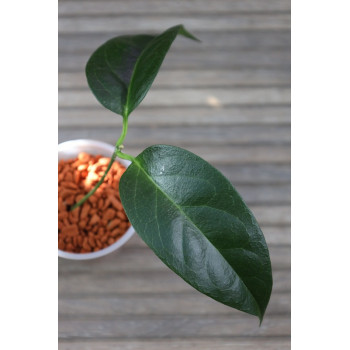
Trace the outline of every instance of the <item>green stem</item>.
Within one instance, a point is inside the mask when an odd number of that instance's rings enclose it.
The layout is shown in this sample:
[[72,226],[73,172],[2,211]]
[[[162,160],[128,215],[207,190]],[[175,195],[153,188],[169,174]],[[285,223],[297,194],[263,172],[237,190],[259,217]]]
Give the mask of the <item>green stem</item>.
[[122,132],[116,144],[116,148],[119,148],[122,144],[126,136],[128,128],[128,117],[124,116],[126,117],[123,117],[123,127]]
[[117,156],[122,159],[128,160],[132,162],[132,163],[136,163],[137,161],[134,157],[128,154],[124,153],[119,150],[117,152]]
[[128,118],[124,116],[123,121],[123,129],[121,135],[116,143],[115,148],[115,149],[105,172],[101,178],[97,183],[92,190],[91,190],[79,201],[72,206],[70,210],[74,210],[75,209],[84,203],[90,196],[94,194],[99,187],[103,182],[117,156],[123,159],[126,159],[132,161],[130,162],[135,162],[135,158],[130,155],[121,152],[122,146],[122,144],[126,136],[128,127]]

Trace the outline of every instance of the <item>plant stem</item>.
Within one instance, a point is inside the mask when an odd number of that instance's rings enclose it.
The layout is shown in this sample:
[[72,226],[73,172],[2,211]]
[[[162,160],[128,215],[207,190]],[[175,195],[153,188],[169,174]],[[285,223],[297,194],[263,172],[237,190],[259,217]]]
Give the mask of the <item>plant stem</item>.
[[123,118],[123,127],[122,132],[116,144],[116,148],[119,148],[122,144],[126,136],[128,128],[128,118],[129,117],[125,116]]
[[131,161],[133,163],[137,163],[137,160],[132,156],[128,154],[124,153],[119,150],[117,150],[117,155],[119,158]]
[[126,159],[132,161],[130,162],[135,162],[135,158],[130,155],[121,152],[122,146],[122,144],[126,136],[128,127],[128,119],[127,117],[123,117],[123,129],[121,135],[116,143],[115,148],[115,149],[105,172],[101,178],[97,183],[92,190],[91,190],[79,201],[72,206],[70,210],[72,211],[84,203],[90,196],[94,194],[99,187],[103,182],[117,156],[123,159]]

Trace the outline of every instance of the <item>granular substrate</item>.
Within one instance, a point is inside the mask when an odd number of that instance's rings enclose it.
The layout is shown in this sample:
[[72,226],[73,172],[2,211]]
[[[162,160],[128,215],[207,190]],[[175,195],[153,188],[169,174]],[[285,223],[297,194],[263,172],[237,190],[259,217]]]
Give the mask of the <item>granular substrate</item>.
[[106,169],[110,159],[99,155],[95,156],[82,152],[74,159],[64,160],[60,160],[58,164],[58,248],[65,251],[77,253],[85,253],[94,252],[107,247],[115,242],[126,232],[130,225],[121,203],[119,193],[119,181],[126,168],[118,162],[114,162],[103,182],[93,195],[86,200],[80,207],[70,211],[70,207],[84,197],[95,185],[100,180]]

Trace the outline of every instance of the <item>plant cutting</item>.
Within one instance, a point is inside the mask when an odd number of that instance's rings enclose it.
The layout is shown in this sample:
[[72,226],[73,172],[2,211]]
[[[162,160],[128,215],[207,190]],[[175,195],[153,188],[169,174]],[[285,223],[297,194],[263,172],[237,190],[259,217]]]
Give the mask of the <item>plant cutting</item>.
[[194,40],[199,41],[181,25],[170,28],[159,35],[129,35],[116,37],[102,44],[91,56],[86,65],[86,75],[89,87],[97,99],[103,106],[122,117],[123,128],[105,172],[98,184],[85,196],[71,207],[72,212],[84,203],[98,188],[109,171],[116,157],[132,162],[120,179],[119,186],[120,198],[126,214],[136,232],[163,262],[172,270],[198,291],[226,305],[258,317],[261,323],[270,298],[272,287],[272,273],[268,248],[261,230],[254,216],[232,184],[214,167],[198,156],[182,148],[170,145],[151,145],[135,157],[124,152],[124,142],[128,129],[129,116],[141,102],[149,90],[172,43],[178,35]]

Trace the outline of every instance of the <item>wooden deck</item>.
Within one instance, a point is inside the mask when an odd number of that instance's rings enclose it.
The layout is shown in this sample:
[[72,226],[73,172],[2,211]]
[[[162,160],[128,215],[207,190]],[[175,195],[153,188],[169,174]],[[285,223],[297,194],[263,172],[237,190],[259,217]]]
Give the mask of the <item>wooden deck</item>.
[[126,152],[135,156],[150,144],[163,143],[176,145],[194,152],[213,164],[229,178],[252,209],[261,225],[269,246],[273,267],[274,285],[271,299],[261,328],[256,318],[226,307],[195,291],[166,267],[136,235],[118,253],[90,262],[59,261],[59,350],[117,350],[210,349],[280,350],[290,348],[290,2],[283,0],[184,0],[180,1],[148,0],[111,1],[103,0],[59,0],[59,142],[81,138],[89,138],[114,144],[121,131],[121,118],[101,107],[88,89],[84,73],[85,63],[94,49],[109,38],[125,33],[160,32],[173,25],[182,23],[201,40],[199,44],[180,37],[175,41],[148,96],[130,117],[129,130],[125,143]]

